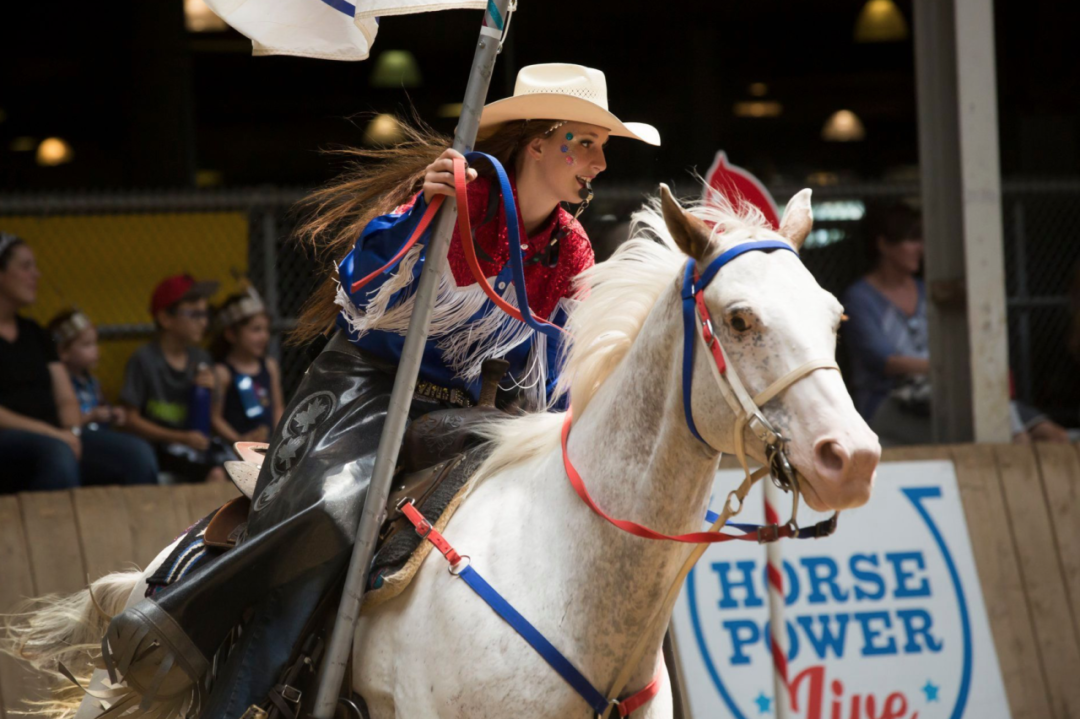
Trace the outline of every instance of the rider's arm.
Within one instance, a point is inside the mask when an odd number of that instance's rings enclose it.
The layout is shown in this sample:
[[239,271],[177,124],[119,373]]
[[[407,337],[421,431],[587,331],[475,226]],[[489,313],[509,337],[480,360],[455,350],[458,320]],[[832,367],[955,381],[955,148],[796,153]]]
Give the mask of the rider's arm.
[[[402,263],[389,272],[378,274],[354,294],[351,290],[351,285],[377,271],[393,258],[410,237],[429,207],[421,191],[410,202],[391,213],[374,218],[368,223],[352,251],[339,265],[340,281],[345,292],[357,307],[364,310],[383,285],[402,270]],[[475,228],[483,219],[486,208],[488,183],[470,183],[469,192],[470,221]],[[418,261],[411,269],[411,281],[392,294],[385,306],[392,307],[398,302],[402,294],[411,291],[411,283],[419,278],[423,263]],[[432,229],[430,225],[419,242],[421,246],[430,241]],[[455,225],[450,244],[459,242],[459,234]]]

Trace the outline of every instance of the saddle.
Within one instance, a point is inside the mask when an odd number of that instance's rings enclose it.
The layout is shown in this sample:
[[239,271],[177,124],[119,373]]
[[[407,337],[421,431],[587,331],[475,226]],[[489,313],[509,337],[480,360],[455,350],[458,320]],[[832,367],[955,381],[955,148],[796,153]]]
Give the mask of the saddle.
[[[102,654],[112,682],[123,680],[132,693],[123,700],[125,710],[135,701],[143,712],[167,712],[172,706],[181,714],[217,719],[239,716],[253,704],[262,704],[310,632],[309,624],[347,566],[393,384],[394,366],[362,352],[338,334],[313,361],[268,445],[242,444],[236,447],[242,461],[228,463],[226,469],[243,495],[191,527],[149,582],[146,598],[114,617],[102,642]],[[485,373],[484,407],[447,409],[448,403],[416,392],[410,404],[407,446],[392,485],[393,493],[372,578],[374,589],[365,599],[393,597],[419,565],[418,537],[395,526],[398,502],[411,501],[431,517],[447,523],[484,455],[480,425],[492,417],[495,389],[503,371],[496,367]]]

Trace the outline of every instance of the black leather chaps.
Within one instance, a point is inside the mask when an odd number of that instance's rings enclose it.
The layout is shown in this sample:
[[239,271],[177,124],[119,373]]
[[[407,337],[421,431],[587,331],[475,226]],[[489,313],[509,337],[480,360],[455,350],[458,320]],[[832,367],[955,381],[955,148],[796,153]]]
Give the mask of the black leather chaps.
[[[126,655],[137,664],[140,650],[122,645],[153,639],[171,649],[188,676],[209,670],[209,661],[247,611],[251,612],[225,662],[218,666],[199,715],[203,719],[237,719],[252,704],[262,703],[276,683],[320,598],[341,577],[349,558],[389,403],[396,366],[361,353],[339,332],[310,366],[271,439],[255,490],[246,537],[231,550],[115,618],[110,629],[110,650],[118,662]],[[451,405],[417,396],[410,409],[410,420]],[[129,669],[128,674],[147,676],[154,667]],[[161,651],[148,656],[160,663]],[[149,634],[140,632],[149,623]]]

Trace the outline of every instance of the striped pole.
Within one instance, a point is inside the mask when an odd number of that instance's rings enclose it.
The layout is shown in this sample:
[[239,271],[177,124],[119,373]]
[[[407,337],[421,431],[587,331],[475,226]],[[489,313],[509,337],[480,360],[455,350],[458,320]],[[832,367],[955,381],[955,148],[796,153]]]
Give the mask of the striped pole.
[[[790,697],[787,666],[788,642],[786,623],[784,618],[785,610],[784,573],[780,544],[778,540],[766,544],[768,589],[771,641],[774,676],[774,718],[779,719],[787,719],[790,715]],[[776,509],[782,496],[782,492],[771,480],[767,479],[762,483],[764,488],[765,522],[771,525],[780,525],[779,515]]]

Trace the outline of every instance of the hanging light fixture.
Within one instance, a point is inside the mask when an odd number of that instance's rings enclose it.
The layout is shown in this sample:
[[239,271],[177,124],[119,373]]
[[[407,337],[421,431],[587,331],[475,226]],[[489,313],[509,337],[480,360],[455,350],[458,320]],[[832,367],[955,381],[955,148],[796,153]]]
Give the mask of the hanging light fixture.
[[422,79],[419,65],[415,57],[411,52],[402,50],[388,50],[379,54],[372,72],[370,81],[371,87],[382,88],[396,88],[401,87],[408,88],[419,87],[422,83]]
[[225,31],[228,27],[227,23],[212,11],[203,0],[184,0],[185,27],[190,32],[216,32]]
[[843,109],[838,111],[828,118],[822,130],[822,137],[825,141],[838,142],[847,142],[860,141],[865,138],[865,129],[862,122],[857,115],[849,110]]
[[374,117],[365,130],[363,138],[364,144],[370,146],[380,146],[391,145],[404,139],[404,133],[399,122],[393,115],[384,113]]
[[855,42],[861,43],[892,42],[906,40],[909,35],[908,25],[902,13],[896,5],[893,0],[868,0],[860,12],[855,24],[854,35]]
[[60,138],[55,137],[51,137],[43,140],[37,148],[36,159],[38,165],[45,166],[57,166],[72,161],[74,155],[73,150],[67,142]]

